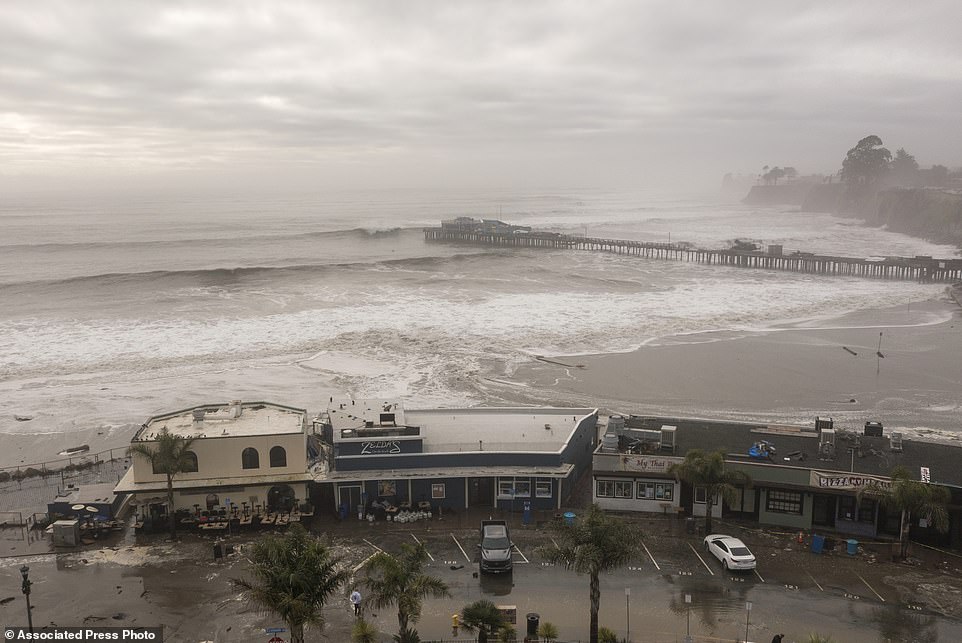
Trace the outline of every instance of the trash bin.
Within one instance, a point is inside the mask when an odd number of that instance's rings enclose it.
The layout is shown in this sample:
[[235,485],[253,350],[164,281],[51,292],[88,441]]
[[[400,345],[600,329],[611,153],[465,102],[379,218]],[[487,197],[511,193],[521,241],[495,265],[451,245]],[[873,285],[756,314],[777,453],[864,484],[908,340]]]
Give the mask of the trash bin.
[[573,512],[567,512],[565,513],[564,514],[564,518],[565,524],[570,525],[574,525],[575,515]]
[[825,542],[825,537],[817,535],[813,535],[812,539],[811,548],[812,553],[818,554],[822,553]]
[[696,525],[694,517],[687,517],[686,520],[686,532],[689,534],[694,534],[696,531]]
[[847,552],[849,555],[853,555],[857,554],[858,541],[854,539],[848,539],[847,542]]
[[529,613],[526,615],[527,623],[527,636],[537,636],[537,632],[539,627],[540,616],[536,613]]

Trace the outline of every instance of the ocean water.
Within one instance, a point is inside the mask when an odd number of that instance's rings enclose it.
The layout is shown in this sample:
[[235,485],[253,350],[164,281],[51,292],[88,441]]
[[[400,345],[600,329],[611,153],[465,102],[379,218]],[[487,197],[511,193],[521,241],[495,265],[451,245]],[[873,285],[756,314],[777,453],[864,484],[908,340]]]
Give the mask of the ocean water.
[[[845,312],[925,301],[942,292],[942,286],[732,269],[587,252],[491,248],[425,243],[421,228],[455,216],[475,216],[596,237],[682,242],[704,247],[726,247],[736,237],[795,250],[856,256],[911,255],[956,256],[956,250],[827,215],[639,193],[572,190],[540,193],[388,192],[322,194],[255,199],[119,198],[108,201],[39,199],[4,202],[0,213],[0,433],[61,433],[69,444],[71,433],[97,427],[118,428],[142,421],[145,415],[174,406],[253,396],[320,409],[329,395],[400,396],[410,403],[448,405],[496,402],[479,382],[504,375],[536,355],[620,352],[709,330],[761,329],[791,320],[824,320]],[[13,414],[34,416],[31,422],[15,422]]]

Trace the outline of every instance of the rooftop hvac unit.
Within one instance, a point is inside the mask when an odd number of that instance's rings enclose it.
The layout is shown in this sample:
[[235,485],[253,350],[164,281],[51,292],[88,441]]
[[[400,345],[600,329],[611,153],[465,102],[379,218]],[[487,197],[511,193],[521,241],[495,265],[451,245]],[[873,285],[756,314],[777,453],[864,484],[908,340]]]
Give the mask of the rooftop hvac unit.
[[623,433],[625,426],[625,418],[621,415],[611,415],[608,420],[607,428],[607,432],[617,435],[621,435]]
[[601,453],[618,453],[619,447],[619,437],[613,433],[606,433],[602,438],[602,444]]
[[820,431],[819,438],[819,458],[822,460],[834,460],[835,456],[835,433],[834,429],[823,429]]
[[676,435],[677,427],[672,425],[663,425],[661,428],[661,450],[668,450],[674,453],[676,444]]
[[863,434],[866,436],[875,437],[883,437],[883,426],[880,422],[870,421],[865,423],[864,428]]
[[815,424],[816,431],[829,430],[833,430],[833,418],[828,418],[816,417]]
[[890,450],[894,452],[903,452],[902,439],[902,434],[899,432],[893,432],[890,437]]

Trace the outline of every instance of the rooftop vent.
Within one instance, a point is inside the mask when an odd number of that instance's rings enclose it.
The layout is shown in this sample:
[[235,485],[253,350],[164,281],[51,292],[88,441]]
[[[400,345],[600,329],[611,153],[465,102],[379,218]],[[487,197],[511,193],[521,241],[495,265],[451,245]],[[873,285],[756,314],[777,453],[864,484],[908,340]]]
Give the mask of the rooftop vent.
[[661,428],[661,449],[674,453],[676,444],[676,435],[677,427],[672,425],[663,425]]
[[893,432],[890,437],[890,450],[894,452],[903,452],[902,438],[902,434],[899,432]]
[[234,400],[230,402],[229,411],[229,416],[232,418],[237,418],[241,416],[242,412],[242,400]]
[[617,435],[621,435],[623,433],[625,426],[625,418],[621,415],[611,415],[608,420],[607,427],[607,432]]

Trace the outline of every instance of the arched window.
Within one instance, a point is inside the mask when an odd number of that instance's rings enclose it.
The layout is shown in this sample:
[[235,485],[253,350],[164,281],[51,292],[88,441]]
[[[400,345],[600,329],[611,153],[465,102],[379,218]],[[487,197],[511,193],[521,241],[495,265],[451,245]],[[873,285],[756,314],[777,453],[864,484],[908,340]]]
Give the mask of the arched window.
[[250,447],[243,449],[242,456],[242,469],[255,469],[259,468],[259,455],[256,449]]
[[287,467],[286,451],[282,446],[275,446],[270,449],[269,455],[270,461],[270,467]]
[[187,473],[192,472],[198,472],[198,459],[196,453],[192,451],[187,451],[184,453],[183,472]]

